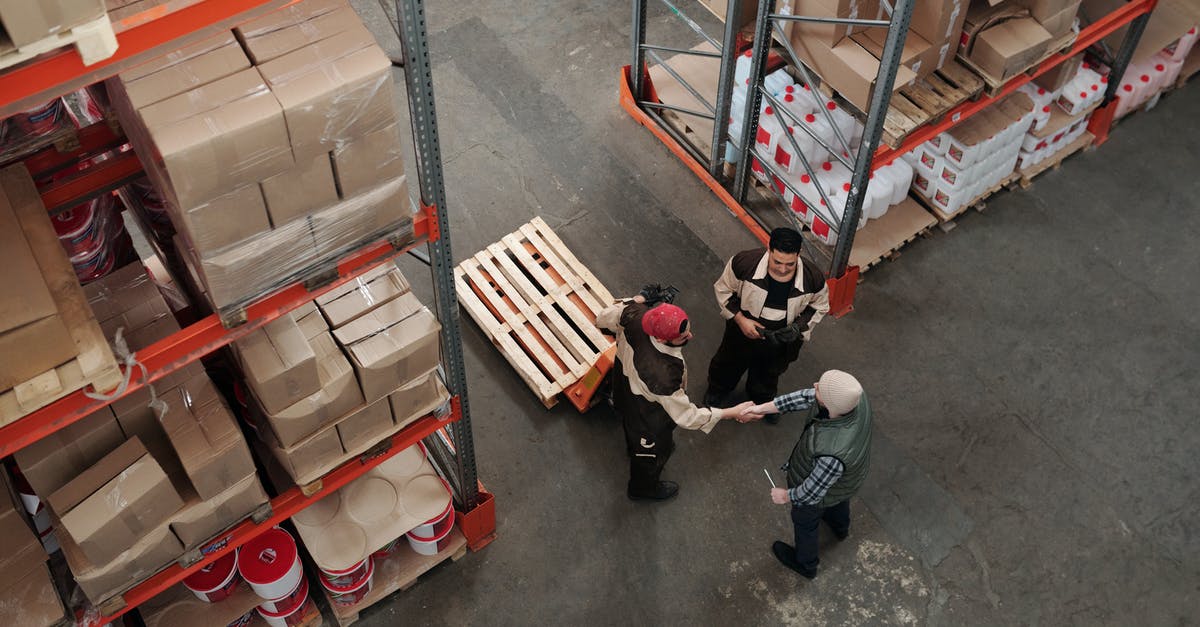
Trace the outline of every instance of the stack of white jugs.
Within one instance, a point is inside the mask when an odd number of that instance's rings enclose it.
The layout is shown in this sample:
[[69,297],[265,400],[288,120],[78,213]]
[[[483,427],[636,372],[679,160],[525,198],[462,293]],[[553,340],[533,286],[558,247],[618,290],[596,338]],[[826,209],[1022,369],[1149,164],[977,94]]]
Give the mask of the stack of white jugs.
[[1182,37],[1174,43],[1145,61],[1132,62],[1128,65],[1118,91],[1119,101],[1115,116],[1120,117],[1145,104],[1152,106],[1157,101],[1156,97],[1165,89],[1174,85],[1181,71],[1185,59],[1200,36],[1200,30],[1194,26]]
[[[827,148],[839,149],[842,144],[838,135],[849,145],[850,151],[841,151],[842,159],[852,164],[851,151],[858,151],[864,128],[855,118],[832,101],[818,96],[807,85],[797,84],[785,70],[779,70],[765,77],[764,87],[786,111],[778,111],[764,99],[753,141],[755,152],[770,161],[766,166],[756,157],[751,157],[751,171],[760,181],[778,191],[787,206],[825,243],[834,244],[851,186],[852,171],[838,159],[834,159]],[[913,176],[912,167],[898,159],[894,164],[874,170],[867,187],[858,228],[884,215],[889,207],[904,200]],[[737,58],[729,126],[731,136],[739,132],[746,109],[750,58],[748,54]],[[726,161],[735,162],[738,155],[731,142],[727,144]],[[797,152],[797,148],[814,171],[816,180],[808,174]]]
[[[1056,92],[1050,92],[1041,87],[1029,84],[1023,85],[1019,90],[1029,96],[1034,104],[1035,119],[1033,124],[1022,140],[1017,167],[1021,169],[1027,169],[1054,155],[1080,137],[1086,130],[1089,110],[1102,99],[1107,85],[1107,77],[1095,72],[1086,63],[1081,65],[1077,73]],[[1045,130],[1055,107],[1071,118],[1063,124],[1057,124],[1052,132]]]
[[997,185],[1014,170],[1022,139],[1034,121],[1034,109],[1031,99],[1021,93],[1015,93],[948,131],[930,140],[903,156],[916,170],[912,185],[913,190],[925,198],[944,215],[951,216]]

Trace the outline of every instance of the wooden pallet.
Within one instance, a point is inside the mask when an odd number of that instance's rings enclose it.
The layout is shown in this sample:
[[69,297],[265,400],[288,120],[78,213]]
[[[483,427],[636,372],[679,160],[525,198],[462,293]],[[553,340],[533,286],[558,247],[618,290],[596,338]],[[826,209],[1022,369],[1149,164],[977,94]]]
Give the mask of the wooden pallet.
[[596,315],[613,301],[611,294],[571,252],[539,216],[460,264],[454,271],[459,302],[547,408],[554,406],[560,394],[595,375],[598,366],[611,361],[615,348],[614,341],[594,326]]
[[1032,179],[1047,171],[1057,170],[1065,159],[1091,145],[1094,141],[1094,136],[1086,130],[1079,138],[1061,149],[1053,155],[1030,167],[1018,170],[1019,177],[1018,182],[1022,189],[1028,189],[1032,184]]
[[63,47],[73,45],[79,53],[84,65],[91,65],[112,56],[117,48],[117,40],[109,18],[106,14],[88,22],[7,52],[0,54],[0,70],[26,61],[44,53]]
[[387,598],[394,593],[407,590],[417,583],[420,577],[434,567],[447,560],[458,561],[467,553],[466,538],[456,526],[451,532],[450,544],[443,550],[432,556],[421,555],[412,550],[405,539],[401,538],[393,554],[384,560],[376,560],[371,590],[363,600],[351,607],[338,606],[329,599],[327,590],[325,594],[333,613],[335,623],[340,627],[348,627],[359,620],[359,615],[362,611]]
[[880,218],[868,221],[866,225],[856,233],[849,261],[850,265],[858,266],[861,274],[885,261],[899,257],[900,249],[920,237],[928,236],[931,228],[937,224],[937,219],[910,196],[900,203],[893,206]]
[[918,194],[912,194],[915,199],[930,210],[939,223],[938,227],[947,232],[955,227],[954,220],[972,208],[981,213],[986,207],[985,200],[995,193],[1009,186],[1021,176],[1014,171],[995,185],[963,205],[952,214],[946,215],[928,199]]
[[1071,31],[1049,45],[1046,54],[1031,62],[1018,72],[1001,80],[990,75],[979,67],[969,59],[960,55],[957,60],[976,74],[986,82],[984,92],[990,97],[995,97],[1004,87],[1007,83],[1035,68],[1051,56],[1065,51],[1073,45],[1078,34]]
[[885,118],[882,142],[893,148],[899,146],[910,133],[924,125],[938,121],[950,109],[979,95],[984,89],[984,81],[953,58],[929,76],[916,81],[898,90],[892,97]]
[[[122,372],[82,290],[72,267],[40,202],[12,202],[13,208],[40,268],[60,316],[76,344],[77,356],[64,364],[45,372],[0,394],[0,425],[6,425],[71,393],[88,386],[104,392],[114,390],[122,381]],[[15,165],[0,171],[3,187],[22,198],[37,198],[37,192],[23,165]]]

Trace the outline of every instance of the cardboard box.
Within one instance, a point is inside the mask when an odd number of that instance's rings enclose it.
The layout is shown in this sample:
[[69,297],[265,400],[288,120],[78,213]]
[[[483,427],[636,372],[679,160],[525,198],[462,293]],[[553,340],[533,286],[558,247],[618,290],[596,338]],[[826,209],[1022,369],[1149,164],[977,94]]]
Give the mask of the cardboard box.
[[32,627],[48,627],[59,624],[65,619],[65,611],[47,565],[41,564],[22,571],[22,578],[11,586],[0,589],[0,624],[13,626]]
[[[790,14],[817,17],[859,19],[888,19],[882,8],[877,0],[790,0]],[[791,41],[802,39],[810,42],[833,46],[846,37],[871,29],[844,24],[832,24],[808,22],[789,21],[784,29]],[[757,8],[751,12],[753,17],[757,12]]]
[[[343,3],[340,8],[313,16],[305,20],[253,35],[254,23],[237,28],[239,37],[255,65],[262,64],[321,40],[344,31],[364,28],[363,23],[353,9]],[[269,15],[255,22],[272,19],[274,15]]]
[[380,239],[393,234],[412,232],[412,207],[405,176],[384,183],[368,191],[329,207],[312,216],[311,222],[319,256],[323,258],[341,255],[370,241]]
[[251,68],[141,109],[140,113],[153,145],[156,161],[160,161],[169,178],[175,201],[182,210],[195,207],[240,186],[259,181],[292,167],[294,162],[288,143],[288,132],[279,103],[263,81],[257,70]]
[[315,213],[320,209],[335,204],[339,199],[333,176],[329,153],[321,153],[305,161],[298,161],[296,166],[286,171],[263,180],[260,185],[270,219],[272,224],[277,227]]
[[139,109],[223,78],[250,67],[250,62],[240,46],[230,36],[224,45],[166,66],[153,73],[136,78],[130,78],[124,73],[121,77],[127,98],[134,109]]
[[0,590],[10,588],[25,577],[29,571],[33,570],[46,561],[47,556],[41,544],[26,521],[25,512],[8,480],[7,473],[0,470]]
[[438,372],[434,371],[402,387],[389,395],[389,400],[392,410],[393,418],[397,426],[403,427],[429,413],[435,408],[449,399],[449,394],[444,385]]
[[258,67],[282,107],[295,158],[301,160],[334,150],[340,144],[396,122],[389,60],[364,28],[337,34],[263,64]]
[[361,446],[373,444],[381,439],[393,426],[393,418],[389,403],[385,397],[360,409],[338,423],[336,427],[343,451],[352,451]]
[[169,203],[172,219],[179,230],[185,233],[194,250],[203,255],[212,254],[234,244],[245,241],[269,230],[271,225],[264,197],[258,184],[250,183],[187,209]]
[[98,564],[89,560],[68,534],[60,534],[59,538],[65,558],[82,592],[92,603],[97,604],[141,581],[167,565],[176,561],[183,554],[183,546],[171,531],[168,523],[164,523],[143,534],[137,542],[110,562]]
[[[739,27],[754,23],[758,9],[758,2],[755,0],[740,0],[738,7],[738,13],[736,21],[736,25]],[[723,22],[727,20],[728,0],[701,0],[702,3]],[[781,0],[779,4],[786,4],[789,0]]]
[[[919,77],[927,76],[938,68],[938,55],[932,45],[918,34],[910,32],[905,39],[904,45],[901,52],[901,65],[910,69]],[[856,34],[851,38],[878,59],[882,57],[887,33],[885,29],[872,29]]]
[[302,0],[268,13],[263,16],[239,25],[235,30],[237,36],[239,40],[257,37],[304,22],[318,16],[343,8],[347,6],[346,0]]
[[326,466],[342,457],[344,453],[336,428],[330,426],[308,437],[292,447],[285,449],[270,445],[268,447],[284,469],[293,479],[298,481],[320,471]]
[[404,167],[397,123],[393,124],[345,143],[333,151],[333,168],[340,198],[350,198],[384,182],[404,176]]
[[[793,38],[792,43],[796,53],[848,101],[864,112],[869,109],[869,103],[880,61],[855,41],[847,38],[831,48],[819,42]],[[892,90],[897,90],[915,80],[916,76],[908,67],[899,66]]]
[[105,407],[17,451],[14,456],[18,466],[35,493],[44,499],[68,483],[72,479],[96,463],[121,444],[126,439],[110,407]]
[[238,44],[232,32],[225,31],[168,53],[157,56],[123,71],[118,76],[120,82],[126,83],[140,79],[177,64],[185,62],[231,44]]
[[329,328],[338,329],[374,308],[411,291],[408,281],[393,263],[386,263],[316,298],[315,302],[329,324]]
[[[151,396],[149,389],[141,388],[116,400],[109,406],[116,417],[125,416],[137,412],[146,411],[150,417],[154,417],[153,412],[150,408]],[[192,362],[158,380],[151,384],[157,394],[164,393],[180,385],[195,376],[206,374],[201,362]],[[127,433],[125,437],[130,437],[134,434]]]
[[345,348],[355,369],[366,402],[370,403],[394,391],[397,387],[435,368],[439,363],[439,337],[440,325],[436,319],[410,292],[384,304],[333,332],[340,345]]
[[235,343],[247,383],[268,413],[279,412],[321,389],[315,353],[294,320],[288,316],[282,316]]
[[207,542],[219,533],[252,514],[255,510],[269,500],[256,474],[251,474],[238,481],[224,491],[206,500],[200,500],[195,494],[189,494],[184,508],[171,518],[169,525],[171,530],[185,549],[195,548]]
[[1038,17],[1035,11],[1034,16],[1051,35],[1055,39],[1061,38],[1071,31],[1080,5],[1080,0],[1076,0],[1068,4],[1057,11],[1043,17]]
[[[16,216],[15,207],[35,202],[40,205],[40,198],[17,189],[0,189],[0,266],[6,270],[0,278],[0,292],[7,296],[0,300],[0,356],[21,355],[21,359],[0,359],[0,391],[11,388],[74,358],[78,352],[70,334],[60,316],[32,249]],[[65,256],[65,252],[58,249],[57,253]]]
[[294,310],[289,314],[296,323],[305,337],[312,343],[312,339],[318,335],[329,332],[329,327],[315,302],[309,301]]
[[918,34],[927,40],[935,44],[939,42],[950,41],[957,43],[959,33],[966,17],[967,10],[970,0],[923,0],[914,3],[910,26],[910,31]]
[[135,304],[128,299],[124,302],[130,307],[100,322],[100,326],[106,338],[113,342],[119,330],[132,351],[143,349],[159,339],[179,330],[178,324],[165,302],[151,283],[151,286],[156,292],[144,300]]
[[993,4],[979,0],[974,0],[969,5],[960,36],[959,49],[960,56],[968,57],[974,45],[975,37],[984,30],[1004,21],[1029,16],[1029,10],[1011,3]]
[[153,282],[141,262],[133,262],[83,287],[83,291],[98,322],[102,323],[128,311],[137,305],[156,298],[161,299]]
[[69,30],[73,27],[105,15],[105,6],[103,0],[0,0],[0,22],[12,43],[17,47],[22,47],[27,45]]
[[1081,0],[1012,0],[1012,3],[1028,10],[1031,16],[1049,30],[1051,30],[1048,24],[1052,24],[1057,20],[1063,19],[1062,13],[1070,12],[1067,25],[1069,30],[1070,20],[1074,18],[1075,14],[1078,10]]
[[363,397],[357,383],[354,372],[346,358],[328,333],[321,333],[308,339],[316,355],[320,384],[320,390],[279,412],[263,412],[278,445],[285,447],[292,446],[363,404]]
[[134,546],[142,536],[164,522],[182,507],[182,500],[157,462],[149,455],[139,439],[135,436],[50,496],[47,502],[61,524],[59,530],[68,534],[86,557],[93,563],[107,564],[127,549]]
[[164,396],[167,408],[160,418],[162,426],[175,451],[192,486],[201,499],[212,499],[255,471],[255,466],[241,431],[232,413],[207,375],[199,375]]
[[969,59],[984,72],[998,80],[1004,80],[1023,71],[1043,56],[1051,40],[1050,34],[1036,21],[1031,18],[1026,17],[1006,20],[988,28],[976,35],[973,47],[970,52]]
[[296,220],[284,226],[215,253],[201,256],[192,263],[211,301],[218,308],[244,303],[289,282],[302,278],[318,260],[317,249],[308,220]]

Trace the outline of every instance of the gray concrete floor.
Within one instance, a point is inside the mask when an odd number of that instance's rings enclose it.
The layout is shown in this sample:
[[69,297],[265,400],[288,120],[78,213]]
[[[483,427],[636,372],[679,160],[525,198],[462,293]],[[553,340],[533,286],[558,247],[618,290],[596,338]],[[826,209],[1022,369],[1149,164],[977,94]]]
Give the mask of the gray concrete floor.
[[[869,484],[853,503],[853,537],[840,545],[824,537],[821,575],[810,583],[775,563],[768,547],[791,534],[786,508],[771,504],[762,468],[776,469],[798,436],[796,424],[722,424],[710,435],[682,431],[666,475],[682,484],[679,498],[663,505],[632,504],[623,496],[626,468],[619,420],[605,407],[581,416],[565,403],[547,412],[469,318],[463,325],[480,477],[496,495],[499,537],[490,547],[428,573],[416,586],[363,613],[362,625],[425,624],[1176,624],[1194,623],[1200,603],[1200,431],[1194,427],[1200,347],[1200,265],[1193,244],[1200,231],[1197,130],[1200,90],[1193,85],[1121,124],[1104,147],[1073,158],[1026,191],[1001,193],[951,232],[920,240],[867,276],[850,317],[823,322],[784,382],[787,389],[806,386],[828,367],[857,373],[877,404],[877,442]],[[698,397],[722,326],[709,287],[727,256],[754,243],[702,184],[617,106],[617,70],[629,61],[629,4],[587,0],[455,3],[437,0],[427,10],[455,257],[461,260],[539,214],[615,294],[628,294],[651,280],[675,284],[698,334],[686,351],[692,371],[689,392]],[[656,6],[649,21],[654,41],[689,48],[695,38]],[[386,47],[398,49],[378,3],[354,1]],[[696,4],[684,8],[715,33],[715,21]]]

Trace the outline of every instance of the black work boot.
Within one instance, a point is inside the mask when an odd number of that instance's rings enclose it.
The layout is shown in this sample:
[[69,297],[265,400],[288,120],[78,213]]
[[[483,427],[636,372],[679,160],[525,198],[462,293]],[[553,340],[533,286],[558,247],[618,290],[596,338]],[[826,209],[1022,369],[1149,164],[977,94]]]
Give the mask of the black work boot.
[[628,498],[635,501],[640,500],[665,501],[675,496],[679,490],[678,486],[675,482],[669,481],[658,481],[655,487],[652,491],[635,491],[631,488],[627,490]]
[[774,555],[779,562],[808,579],[814,579],[817,573],[816,567],[806,567],[800,564],[796,561],[794,548],[790,545],[781,541],[775,541],[772,546],[772,550]]

